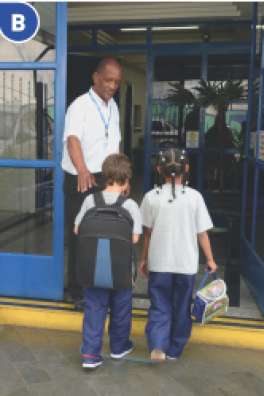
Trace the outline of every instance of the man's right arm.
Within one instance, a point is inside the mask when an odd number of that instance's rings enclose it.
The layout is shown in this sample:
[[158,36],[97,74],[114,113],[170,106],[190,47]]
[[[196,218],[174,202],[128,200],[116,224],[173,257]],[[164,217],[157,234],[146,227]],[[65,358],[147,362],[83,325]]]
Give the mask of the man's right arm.
[[88,190],[88,188],[92,188],[93,185],[97,186],[94,176],[87,168],[84,159],[80,141],[77,136],[71,135],[67,139],[67,145],[69,154],[71,158],[72,162],[75,167],[77,171],[78,177],[78,183],[77,190],[82,193]]

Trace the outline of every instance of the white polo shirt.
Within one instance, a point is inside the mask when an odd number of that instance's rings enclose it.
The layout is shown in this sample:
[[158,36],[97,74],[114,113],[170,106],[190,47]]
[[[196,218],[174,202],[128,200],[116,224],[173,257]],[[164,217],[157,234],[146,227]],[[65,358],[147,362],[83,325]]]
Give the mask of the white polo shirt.
[[68,108],[65,121],[65,126],[63,138],[63,145],[62,168],[67,172],[76,176],[77,171],[72,162],[67,147],[67,138],[72,135],[77,137],[80,141],[85,163],[91,173],[101,172],[102,168],[102,163],[109,154],[119,153],[119,147],[121,136],[119,122],[119,113],[117,105],[113,98],[108,101],[108,105],[98,96],[91,87],[90,92],[98,105],[106,122],[108,122],[111,107],[111,115],[108,132],[108,145],[106,150],[104,150],[105,132],[105,125],[102,119],[99,111],[96,105],[93,101],[88,92],[76,99]]

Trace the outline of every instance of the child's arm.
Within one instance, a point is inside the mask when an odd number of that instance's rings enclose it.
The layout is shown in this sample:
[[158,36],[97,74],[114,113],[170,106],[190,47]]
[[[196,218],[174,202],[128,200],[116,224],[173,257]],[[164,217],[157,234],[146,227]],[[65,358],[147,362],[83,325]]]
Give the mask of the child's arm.
[[216,272],[216,271],[218,267],[213,258],[212,249],[211,251],[210,241],[208,235],[206,231],[203,232],[197,235],[198,239],[201,246],[207,259],[207,262],[206,269],[210,268],[212,273]]
[[74,223],[74,227],[73,231],[77,236],[78,232],[78,228],[84,215],[88,209],[88,199],[90,199],[90,196],[86,197],[82,205],[80,210],[75,219]]
[[148,249],[150,241],[152,230],[152,228],[145,227],[144,231],[143,240],[143,244],[141,262],[139,272],[142,276],[147,277],[148,277],[147,262],[148,253]]
[[133,244],[136,244],[138,241],[140,237],[140,234],[133,234]]

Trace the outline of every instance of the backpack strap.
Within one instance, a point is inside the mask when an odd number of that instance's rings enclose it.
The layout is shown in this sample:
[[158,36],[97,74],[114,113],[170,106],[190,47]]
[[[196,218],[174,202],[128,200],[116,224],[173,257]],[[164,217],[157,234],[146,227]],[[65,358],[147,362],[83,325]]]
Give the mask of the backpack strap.
[[105,201],[103,195],[101,191],[100,191],[94,194],[94,202],[96,207],[104,208],[106,206]]
[[117,206],[122,206],[123,204],[127,199],[124,195],[120,194],[115,204],[119,205]]

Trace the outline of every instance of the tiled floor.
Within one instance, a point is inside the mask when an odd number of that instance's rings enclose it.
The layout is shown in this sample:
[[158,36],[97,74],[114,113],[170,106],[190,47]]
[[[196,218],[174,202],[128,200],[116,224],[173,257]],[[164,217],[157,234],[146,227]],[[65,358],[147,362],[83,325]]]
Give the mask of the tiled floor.
[[[94,370],[84,370],[81,366],[82,358],[78,351],[81,340],[80,333],[6,326],[0,329],[0,396],[7,396],[136,396],[190,396],[194,395],[209,396],[233,395],[246,396],[254,395],[263,396],[264,382],[264,352],[260,351],[194,344],[188,343],[182,355],[177,361],[168,361],[157,364],[121,360],[117,361],[105,358],[102,366]],[[149,353],[144,338],[131,337],[134,343],[134,350],[131,354],[130,358],[149,359]],[[109,352],[107,335],[104,341],[105,346],[103,352]]]

